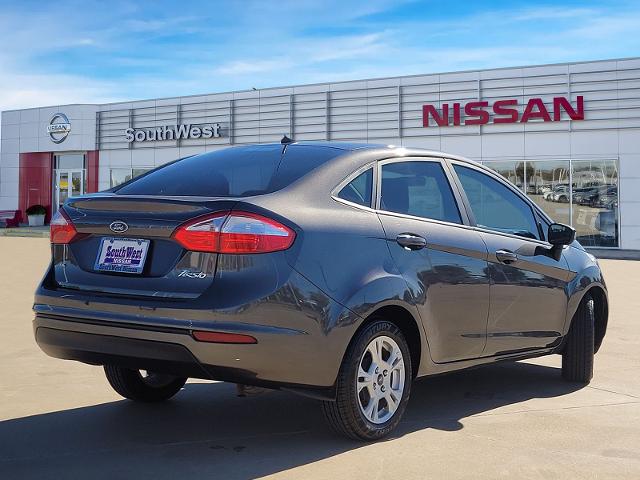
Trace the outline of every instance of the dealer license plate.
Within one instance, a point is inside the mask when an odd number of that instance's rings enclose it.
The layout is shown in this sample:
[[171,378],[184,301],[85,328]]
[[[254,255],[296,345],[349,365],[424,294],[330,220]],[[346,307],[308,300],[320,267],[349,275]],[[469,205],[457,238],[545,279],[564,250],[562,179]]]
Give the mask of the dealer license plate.
[[138,274],[142,272],[149,245],[149,240],[141,239],[117,238],[103,238],[101,244],[95,265],[95,270],[114,272]]

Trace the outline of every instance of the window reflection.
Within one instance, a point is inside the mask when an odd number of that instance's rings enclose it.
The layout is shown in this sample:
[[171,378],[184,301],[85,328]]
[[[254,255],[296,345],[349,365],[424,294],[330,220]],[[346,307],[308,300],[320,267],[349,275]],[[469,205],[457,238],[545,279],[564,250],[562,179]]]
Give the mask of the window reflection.
[[125,169],[111,169],[110,174],[110,187],[112,188],[128,181],[131,180],[132,171],[129,169],[123,168]]
[[500,161],[498,162],[486,162],[485,165],[501,175],[522,190],[524,190],[524,176],[525,162],[521,161]]
[[617,162],[613,160],[573,160],[572,165],[572,174],[574,186],[573,193],[573,226],[577,232],[577,239],[583,246],[598,246],[613,247],[618,246],[618,177]]
[[151,170],[150,168],[115,168],[110,170],[110,188],[115,187],[124,183]]
[[569,181],[570,163],[568,159],[561,161],[527,161],[527,168],[528,175],[527,182],[527,192],[529,197],[546,213],[556,222],[570,225],[571,221],[570,216],[570,194]]
[[601,247],[615,247],[619,246],[618,207],[618,169],[616,160],[540,160],[538,161],[517,161],[485,162],[483,163],[526,192],[535,203],[556,222],[572,225],[576,229],[578,241],[584,246]]

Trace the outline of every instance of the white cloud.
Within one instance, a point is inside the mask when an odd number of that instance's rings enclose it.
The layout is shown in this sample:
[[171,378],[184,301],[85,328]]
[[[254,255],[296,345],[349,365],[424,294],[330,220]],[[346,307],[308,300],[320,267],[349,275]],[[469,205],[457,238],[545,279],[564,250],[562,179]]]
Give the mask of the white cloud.
[[[470,14],[431,15],[428,10],[421,16],[401,15],[387,21],[384,14],[406,1],[378,0],[354,3],[344,0],[284,0],[276,4],[256,1],[218,5],[216,9],[200,9],[197,16],[183,10],[176,16],[174,3],[159,3],[153,8],[115,0],[81,8],[23,7],[33,11],[19,11],[20,3],[0,11],[0,106],[0,110],[50,104],[111,101],[284,85],[456,70],[624,56],[630,50],[640,51],[640,42],[636,34],[640,8],[630,3],[627,9],[600,7],[541,7],[479,10]],[[405,7],[408,12],[414,7],[410,1]]]
[[222,65],[214,69],[214,72],[218,74],[233,76],[238,75],[243,75],[289,68],[293,65],[290,60],[286,58],[273,58],[275,59],[265,60],[256,59],[250,60],[237,60]]
[[99,103],[116,101],[120,98],[116,92],[116,86],[108,83],[66,75],[13,74],[13,73],[0,72],[0,109],[5,110],[16,109],[36,106],[61,105],[72,103]]
[[519,12],[512,16],[512,20],[520,22],[523,21],[542,20],[573,19],[579,17],[590,16],[598,14],[597,10],[590,8],[551,7],[540,7],[536,8],[526,9]]

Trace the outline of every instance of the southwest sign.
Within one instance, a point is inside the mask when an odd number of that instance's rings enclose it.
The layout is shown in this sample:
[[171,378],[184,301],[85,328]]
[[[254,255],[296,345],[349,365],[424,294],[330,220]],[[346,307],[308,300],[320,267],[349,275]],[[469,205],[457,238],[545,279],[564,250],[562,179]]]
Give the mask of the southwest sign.
[[[440,111],[433,105],[427,104],[423,106],[423,127],[440,126],[481,125],[491,123],[497,124],[516,123],[525,123],[535,119],[542,120],[543,122],[560,121],[562,117],[562,111],[566,113],[571,120],[584,120],[584,96],[577,96],[575,106],[565,97],[554,97],[552,104],[552,111],[548,110],[541,98],[533,98],[529,99],[521,115],[517,108],[519,104],[517,99],[499,100],[491,104],[486,101],[474,101],[463,104],[459,103],[443,104]],[[429,123],[432,118],[434,123]],[[489,115],[493,112],[493,118]]]
[[221,125],[218,123],[207,125],[193,125],[189,124],[171,125],[147,129],[139,129],[129,128],[125,129],[125,139],[130,143],[134,142],[155,141],[190,139],[203,139],[218,138],[222,136],[221,131]]

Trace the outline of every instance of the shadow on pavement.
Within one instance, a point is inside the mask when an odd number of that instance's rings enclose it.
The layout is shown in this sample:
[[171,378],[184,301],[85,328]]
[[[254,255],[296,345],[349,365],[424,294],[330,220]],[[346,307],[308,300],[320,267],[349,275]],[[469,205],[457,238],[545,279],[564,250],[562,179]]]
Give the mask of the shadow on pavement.
[[[2,478],[110,478],[174,478],[190,476],[216,478],[255,478],[325,459],[366,445],[335,436],[326,427],[317,401],[279,392],[248,398],[236,398],[234,385],[219,383],[188,384],[172,401],[156,405],[142,405],[121,401],[9,420],[0,423],[0,470]],[[430,428],[449,431],[462,430],[464,418],[531,399],[556,397],[575,391],[580,385],[563,382],[557,368],[521,363],[505,363],[416,382],[403,422],[389,441],[415,431]]]

